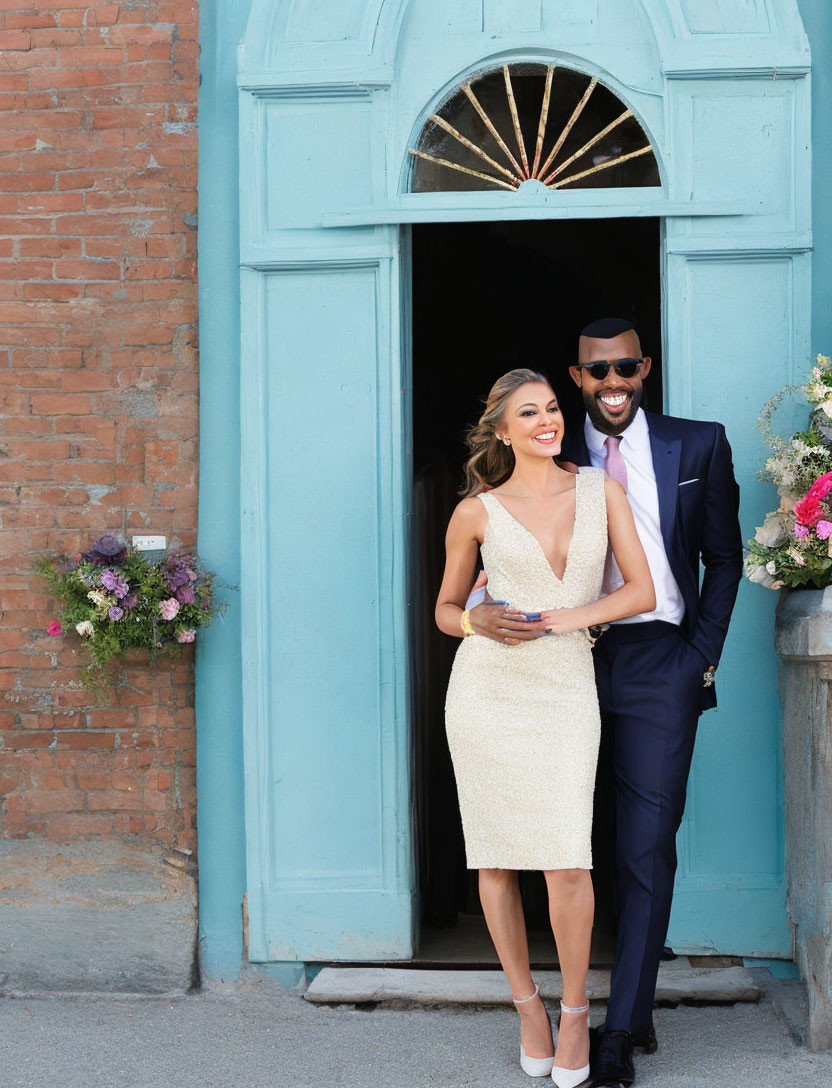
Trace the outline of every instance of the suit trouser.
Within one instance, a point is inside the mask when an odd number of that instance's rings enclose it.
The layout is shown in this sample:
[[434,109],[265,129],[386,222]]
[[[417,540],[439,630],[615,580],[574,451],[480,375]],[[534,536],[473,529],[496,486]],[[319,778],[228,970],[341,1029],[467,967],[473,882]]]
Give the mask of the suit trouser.
[[665,943],[677,864],[676,836],[682,817],[700,707],[703,660],[677,627],[659,622],[613,625],[600,639],[593,653],[602,719],[602,762],[599,785],[603,782],[605,766],[614,784],[617,939],[606,1025],[609,1030],[645,1031],[651,1021],[660,956]]

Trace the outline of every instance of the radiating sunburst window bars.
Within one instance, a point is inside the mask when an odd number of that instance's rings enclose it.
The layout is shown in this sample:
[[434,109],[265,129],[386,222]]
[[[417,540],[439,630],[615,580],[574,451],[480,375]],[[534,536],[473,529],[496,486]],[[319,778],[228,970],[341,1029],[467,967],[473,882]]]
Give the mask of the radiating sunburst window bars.
[[415,147],[409,150],[413,160],[411,192],[491,190],[517,191],[523,183],[533,180],[551,189],[646,186],[660,186],[658,166],[650,142],[635,116],[612,92],[595,78],[567,68],[522,62],[478,74],[451,95],[428,120]]

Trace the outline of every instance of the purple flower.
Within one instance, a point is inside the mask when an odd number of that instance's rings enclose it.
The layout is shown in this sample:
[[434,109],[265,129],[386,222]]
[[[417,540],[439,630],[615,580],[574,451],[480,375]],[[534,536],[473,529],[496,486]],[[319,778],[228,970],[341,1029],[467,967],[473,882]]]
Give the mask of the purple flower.
[[174,619],[180,610],[180,603],[174,597],[169,599],[159,602],[159,606],[164,619],[169,621]]
[[196,631],[192,629],[184,630],[179,633],[176,640],[180,643],[192,643],[195,639]]
[[172,592],[194,580],[195,576],[191,568],[194,560],[191,555],[184,553],[178,553],[168,557],[163,564],[162,572],[165,583]]
[[101,576],[101,583],[105,588],[114,593],[116,597],[120,599],[125,597],[129,590],[129,584],[119,578],[117,574],[111,570],[105,570]]
[[138,604],[138,599],[135,594],[129,593],[121,599],[121,605],[125,611],[133,609]]
[[178,589],[176,593],[177,599],[183,604],[191,604],[195,602],[195,594],[193,588],[189,585],[185,585]]
[[820,520],[816,525],[815,530],[818,537],[823,540],[829,538],[832,533],[832,522],[825,520]]
[[122,619],[124,615],[124,610],[118,606],[111,606],[108,611],[108,613],[110,620],[116,622]]
[[103,555],[112,557],[120,553],[124,550],[124,546],[116,537],[111,534],[104,534],[94,542],[93,549]]
[[111,534],[104,534],[95,541],[90,552],[84,554],[82,558],[88,562],[100,565],[116,565],[123,560],[126,554],[126,546]]
[[794,530],[794,534],[797,539],[803,539],[809,536],[809,528],[806,526],[799,523],[795,523]]

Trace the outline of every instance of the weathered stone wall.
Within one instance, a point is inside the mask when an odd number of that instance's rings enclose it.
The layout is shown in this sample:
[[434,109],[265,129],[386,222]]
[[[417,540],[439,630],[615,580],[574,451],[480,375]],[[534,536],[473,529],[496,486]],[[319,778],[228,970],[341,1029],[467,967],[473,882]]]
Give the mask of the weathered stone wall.
[[195,754],[191,654],[128,669],[126,682],[103,707],[70,686],[77,664],[75,636],[49,639],[50,602],[32,575],[32,561],[43,552],[77,552],[104,531],[165,533],[170,546],[195,546],[197,506],[197,295],[196,272],[198,28],[196,0],[132,0],[128,3],[2,0],[0,10],[0,354],[5,422],[0,457],[0,835],[10,839],[34,836],[60,841],[86,836],[143,836],[188,849],[195,841]]
[[786,859],[790,917],[795,929],[795,956],[807,987],[810,1008],[809,1043],[814,1050],[832,1048],[832,590],[792,592],[782,600],[778,613],[776,642],[781,664],[781,695],[784,711],[784,748]]

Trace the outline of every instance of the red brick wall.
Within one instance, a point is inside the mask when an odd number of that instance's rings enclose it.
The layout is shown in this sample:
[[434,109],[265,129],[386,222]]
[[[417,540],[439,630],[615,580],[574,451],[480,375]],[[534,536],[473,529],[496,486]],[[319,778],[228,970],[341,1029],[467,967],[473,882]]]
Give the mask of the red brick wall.
[[192,654],[128,668],[127,681],[104,707],[69,685],[75,675],[77,636],[52,640],[45,633],[52,607],[31,573],[32,560],[45,551],[75,553],[104,531],[164,533],[170,545],[196,545],[197,395],[197,296],[196,275],[198,16],[196,0],[84,3],[70,0],[0,0],[0,356],[5,420],[0,459],[0,834],[10,837],[144,834],[181,846],[194,846],[195,790]]

